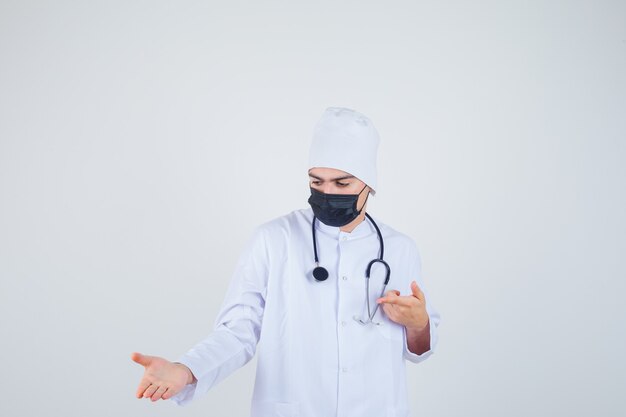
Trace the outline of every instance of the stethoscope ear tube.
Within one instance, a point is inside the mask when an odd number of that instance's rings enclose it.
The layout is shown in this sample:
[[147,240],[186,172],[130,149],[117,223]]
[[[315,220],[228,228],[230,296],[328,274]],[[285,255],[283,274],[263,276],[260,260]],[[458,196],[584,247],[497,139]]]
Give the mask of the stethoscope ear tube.
[[383,264],[385,266],[386,270],[386,275],[384,283],[386,287],[387,283],[388,284],[390,277],[390,267],[387,263],[387,262],[381,259],[373,259],[373,260],[369,262],[367,267],[366,270],[366,278],[369,279],[370,277],[370,272],[372,267],[374,263],[378,262]]
[[373,312],[370,312],[369,286],[370,279],[370,274],[371,268],[375,262],[380,262],[385,266],[386,270],[386,275],[383,287],[379,296],[379,298],[384,296],[385,290],[390,278],[390,268],[388,264],[384,260],[380,259],[375,259],[370,261],[367,267],[366,272],[366,300],[368,315],[368,321],[364,321],[357,318],[357,321],[361,324],[367,324],[370,322],[378,325],[382,324],[372,320],[377,310],[380,305],[377,304]]

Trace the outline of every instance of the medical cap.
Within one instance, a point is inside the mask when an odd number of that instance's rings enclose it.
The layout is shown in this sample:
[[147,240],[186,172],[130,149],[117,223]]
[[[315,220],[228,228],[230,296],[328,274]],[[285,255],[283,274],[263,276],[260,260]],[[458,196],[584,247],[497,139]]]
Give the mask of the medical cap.
[[332,168],[344,171],[358,178],[371,188],[372,195],[376,194],[377,180],[377,150],[379,142],[379,134],[368,117],[354,110],[341,107],[328,107],[315,127],[309,154],[309,167]]

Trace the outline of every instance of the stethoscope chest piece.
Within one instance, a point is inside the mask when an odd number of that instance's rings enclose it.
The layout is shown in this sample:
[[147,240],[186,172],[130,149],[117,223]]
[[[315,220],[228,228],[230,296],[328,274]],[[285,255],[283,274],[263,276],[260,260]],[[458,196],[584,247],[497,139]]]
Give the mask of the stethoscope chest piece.
[[324,281],[328,278],[329,274],[327,270],[324,267],[318,266],[313,269],[313,277],[318,281]]

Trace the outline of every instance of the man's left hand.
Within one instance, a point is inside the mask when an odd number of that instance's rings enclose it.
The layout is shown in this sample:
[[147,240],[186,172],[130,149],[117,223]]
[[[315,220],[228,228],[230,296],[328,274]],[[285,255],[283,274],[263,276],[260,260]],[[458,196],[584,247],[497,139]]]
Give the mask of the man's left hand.
[[411,284],[412,294],[405,296],[400,295],[400,291],[392,290],[386,292],[385,296],[377,299],[377,303],[382,304],[383,310],[390,319],[395,322],[405,326],[406,328],[419,331],[425,329],[429,321],[429,317],[426,310],[426,301],[423,293],[420,289],[415,280]]

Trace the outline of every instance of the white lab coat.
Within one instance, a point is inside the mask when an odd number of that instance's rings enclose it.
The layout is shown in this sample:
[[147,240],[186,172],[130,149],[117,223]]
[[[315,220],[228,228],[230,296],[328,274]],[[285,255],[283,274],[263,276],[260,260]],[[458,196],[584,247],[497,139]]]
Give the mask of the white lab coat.
[[[375,219],[384,238],[384,258],[390,266],[391,276],[386,290],[395,289],[406,295],[411,293],[410,282],[415,279],[426,296],[426,308],[430,318],[431,349],[420,355],[408,351],[405,328],[389,319],[380,305],[374,317],[381,325],[360,325],[353,317],[367,317],[365,290],[365,269],[370,260],[379,257],[379,242],[375,229],[366,218],[350,234],[316,221],[319,261],[330,272],[327,281],[317,282],[311,275],[315,265],[311,232],[312,208],[293,211],[257,227],[239,259],[212,333],[177,360],[190,368],[198,381],[186,387],[171,399],[181,406],[198,397],[249,361],[258,349],[257,372],[251,406],[251,417],[409,417],[405,367],[405,359],[418,364],[433,353],[437,344],[440,315],[433,307],[421,276],[421,260],[414,240]],[[375,263],[370,284],[370,306],[373,311],[383,286],[384,266]]]

